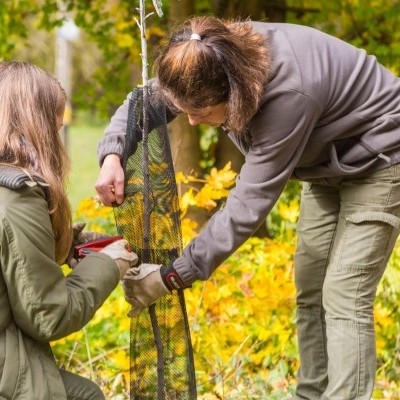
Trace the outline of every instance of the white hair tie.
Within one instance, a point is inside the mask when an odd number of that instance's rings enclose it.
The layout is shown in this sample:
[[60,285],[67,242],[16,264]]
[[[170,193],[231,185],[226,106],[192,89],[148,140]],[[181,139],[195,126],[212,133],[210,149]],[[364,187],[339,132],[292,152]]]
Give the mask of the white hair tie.
[[192,33],[190,37],[190,40],[194,40],[201,41],[201,39],[200,35],[199,35],[196,33]]

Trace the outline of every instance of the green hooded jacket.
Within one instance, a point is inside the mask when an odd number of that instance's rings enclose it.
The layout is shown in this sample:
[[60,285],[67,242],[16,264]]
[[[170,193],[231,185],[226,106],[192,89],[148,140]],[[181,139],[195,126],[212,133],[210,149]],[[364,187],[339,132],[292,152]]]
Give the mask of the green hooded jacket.
[[119,271],[115,262],[107,255],[97,253],[91,254],[81,261],[71,273],[65,277],[60,267],[55,261],[55,243],[45,193],[39,185],[31,187],[24,185],[19,189],[11,189],[0,185],[0,372],[0,399],[37,400],[66,400],[65,389],[49,343],[81,329],[93,316],[119,282]]

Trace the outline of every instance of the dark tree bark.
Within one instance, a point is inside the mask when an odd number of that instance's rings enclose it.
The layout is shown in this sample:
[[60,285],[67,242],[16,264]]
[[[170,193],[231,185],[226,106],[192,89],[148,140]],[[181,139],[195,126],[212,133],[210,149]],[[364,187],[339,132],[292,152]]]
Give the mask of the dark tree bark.
[[[248,0],[244,1],[240,0],[211,0],[214,9],[215,15],[222,18],[239,18],[243,19],[250,18],[253,20],[266,20],[272,22],[283,22],[285,19],[285,0]],[[230,160],[233,168],[238,173],[243,164],[244,158],[240,151],[236,148],[228,137],[224,133],[220,132],[218,138],[218,144],[216,150],[216,168],[222,168]],[[260,227],[254,235],[262,237],[268,236],[268,231],[266,221]]]
[[[181,115],[169,125],[171,147],[172,151],[175,170],[187,174],[200,174],[200,162],[201,154],[197,128],[190,126],[186,117]],[[193,15],[194,11],[194,0],[171,0],[170,3],[168,24],[170,29]]]
[[[177,117],[173,122],[169,124],[169,135],[175,172],[182,172],[186,174],[201,176],[201,170],[200,166],[201,154],[199,139],[199,133],[197,127],[190,126],[188,122],[187,116],[182,114]],[[169,16],[168,23],[170,29],[174,28],[178,24],[194,15],[194,0],[170,0]],[[190,210],[188,216],[202,226],[206,221],[209,216],[195,210]],[[188,188],[184,185],[182,185],[182,192]]]
[[[189,125],[186,117],[183,114],[170,124],[170,139],[175,170],[188,174],[201,175],[201,170],[200,165],[201,153],[199,141],[198,129]],[[214,15],[221,18],[239,18],[243,19],[250,18],[254,20],[285,21],[285,0],[210,0],[213,10]],[[218,143],[215,154],[216,160],[215,166],[218,168],[224,167],[229,160],[234,171],[239,172],[244,160],[243,156],[224,133],[220,132],[218,138]],[[170,0],[169,16],[168,23],[170,29],[195,14],[194,0]],[[209,216],[198,212],[191,212],[190,217],[197,221],[201,226]],[[257,232],[256,236],[267,236],[266,224],[263,224]],[[185,190],[185,186],[181,189]]]

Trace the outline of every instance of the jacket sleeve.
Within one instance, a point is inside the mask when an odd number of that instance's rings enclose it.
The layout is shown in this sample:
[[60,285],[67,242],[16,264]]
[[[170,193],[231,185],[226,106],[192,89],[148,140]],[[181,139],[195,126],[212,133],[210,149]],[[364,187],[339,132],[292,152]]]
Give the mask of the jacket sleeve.
[[118,283],[119,279],[118,267],[109,256],[101,254],[88,255],[66,278],[56,261],[54,253],[55,245],[47,204],[40,189],[28,189],[16,192],[11,191],[13,197],[9,206],[2,210],[1,221],[2,225],[0,262],[3,278],[6,283],[10,305],[15,322],[26,334],[39,341],[52,341],[63,337],[82,328],[92,317]]
[[195,280],[199,279],[203,280],[208,279],[217,266],[231,254],[247,239],[252,235],[268,214],[279,197],[291,175],[302,153],[319,113],[318,109],[312,101],[299,92],[288,90],[281,90],[269,94],[258,113],[250,123],[250,140],[244,164],[236,180],[236,187],[230,191],[225,207],[214,215],[200,234],[184,248],[182,256],[175,260],[173,266],[185,284],[189,285]]

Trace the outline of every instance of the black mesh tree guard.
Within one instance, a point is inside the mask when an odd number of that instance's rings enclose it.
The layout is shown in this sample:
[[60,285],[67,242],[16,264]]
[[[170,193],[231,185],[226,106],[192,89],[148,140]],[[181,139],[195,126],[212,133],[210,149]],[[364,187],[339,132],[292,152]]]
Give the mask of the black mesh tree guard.
[[[125,198],[123,204],[114,208],[114,212],[118,233],[126,239],[134,252],[138,254],[140,263],[151,263],[168,265],[181,254],[182,246],[179,202],[168,136],[165,105],[161,102],[149,101],[148,87],[136,89],[131,93],[123,165],[125,173]],[[131,359],[130,378],[130,398],[137,400],[197,400],[196,385],[192,347],[183,291],[179,290],[163,297],[131,320],[131,330],[130,355]]]

